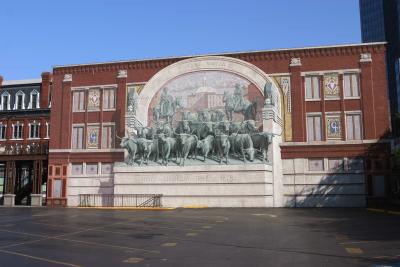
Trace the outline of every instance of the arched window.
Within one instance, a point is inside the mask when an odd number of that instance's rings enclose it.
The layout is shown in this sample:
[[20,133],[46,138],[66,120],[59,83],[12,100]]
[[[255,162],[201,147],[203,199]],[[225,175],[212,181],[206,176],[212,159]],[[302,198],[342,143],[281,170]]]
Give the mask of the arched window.
[[18,91],[15,96],[15,100],[14,109],[15,110],[25,109],[25,104],[24,106],[25,98],[25,93],[21,92],[23,91]]
[[40,101],[39,103],[39,101],[40,93],[36,90],[34,90],[30,92],[30,100],[28,108],[33,109],[41,108],[39,106]]
[[0,105],[0,110],[10,110],[10,94],[6,91],[1,94]]

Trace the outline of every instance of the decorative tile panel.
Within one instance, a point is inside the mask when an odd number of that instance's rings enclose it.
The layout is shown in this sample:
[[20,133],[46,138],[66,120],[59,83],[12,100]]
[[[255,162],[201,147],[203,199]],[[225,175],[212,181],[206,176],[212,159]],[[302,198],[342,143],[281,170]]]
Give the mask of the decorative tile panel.
[[87,128],[87,148],[96,149],[99,147],[99,127],[95,126],[94,128],[93,126]]
[[100,90],[98,89],[90,89],[88,95],[88,110],[98,110],[100,106]]
[[339,115],[335,116],[327,116],[326,119],[326,131],[327,139],[340,139],[341,137],[341,119]]
[[325,98],[340,98],[340,94],[339,75],[336,73],[331,73],[329,74],[325,74],[324,77],[324,92]]
[[284,135],[285,141],[292,141],[292,121],[291,110],[292,112],[291,87],[290,76],[275,76],[274,79],[279,88],[280,89],[283,101],[282,102],[283,107],[282,109],[284,121]]

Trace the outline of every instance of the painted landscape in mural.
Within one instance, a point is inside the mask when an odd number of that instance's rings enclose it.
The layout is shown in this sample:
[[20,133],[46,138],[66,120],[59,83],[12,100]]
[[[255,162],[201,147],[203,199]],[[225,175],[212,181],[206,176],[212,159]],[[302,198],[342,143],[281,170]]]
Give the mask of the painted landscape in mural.
[[[176,113],[173,119],[173,123],[187,119],[188,113],[198,114],[197,116],[208,115],[205,113],[210,113],[210,116],[217,113],[226,115],[224,118],[219,118],[219,120],[227,119],[233,121],[242,121],[248,119],[253,119],[257,121],[261,121],[261,116],[260,112],[263,106],[263,96],[255,86],[245,79],[237,75],[231,73],[218,71],[202,71],[188,74],[178,77],[169,82],[153,97],[148,114],[149,114],[149,121],[157,121],[165,118],[158,118],[158,113],[162,114],[163,110],[158,109],[160,102],[165,103],[166,98],[175,101]],[[207,118],[199,118],[201,121]]]
[[[267,152],[272,136],[262,130],[262,109],[264,105],[264,97],[258,88],[247,80],[235,74],[221,71],[200,71],[180,76],[168,82],[152,97],[148,112],[149,125],[142,127],[138,127],[136,137],[122,140],[136,145],[138,155],[130,153],[129,164],[133,165],[136,160],[138,164],[158,163],[164,165],[173,164],[183,165],[188,162],[205,163],[209,164],[237,162],[268,162]],[[122,146],[129,149],[129,143],[121,143]],[[132,97],[131,105],[134,106],[134,97]]]

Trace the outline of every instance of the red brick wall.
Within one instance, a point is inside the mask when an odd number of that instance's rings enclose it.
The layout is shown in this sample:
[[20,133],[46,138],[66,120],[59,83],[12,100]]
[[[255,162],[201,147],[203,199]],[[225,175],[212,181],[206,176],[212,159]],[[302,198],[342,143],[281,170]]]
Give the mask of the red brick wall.
[[[290,73],[291,77],[292,100],[293,142],[306,142],[306,129],[305,124],[306,112],[321,112],[362,110],[364,122],[364,138],[369,139],[378,139],[389,130],[389,121],[387,87],[385,68],[385,47],[381,44],[367,45],[274,51],[235,54],[223,56],[238,58],[255,65],[268,74],[283,73]],[[147,82],[152,76],[165,67],[184,58],[177,59],[166,59],[76,66],[55,68],[53,76],[53,101],[51,117],[51,149],[70,149],[71,127],[72,122],[89,122],[116,121],[117,135],[124,135],[123,115],[125,111],[126,83]],[[329,101],[305,102],[304,82],[300,72],[321,71],[335,71],[344,69],[361,69],[360,79],[361,89],[361,100],[345,100]],[[103,112],[103,115],[94,113],[85,117],[81,114],[72,114],[71,109],[72,104],[71,87],[103,85],[109,85],[113,84],[118,87],[117,100],[117,110],[113,112]],[[372,53],[372,63],[360,63],[360,53]],[[301,61],[301,66],[290,67],[290,61],[292,57],[299,57]],[[127,78],[117,78],[118,70],[128,70]],[[63,82],[64,74],[72,74],[72,82]],[[342,126],[344,121],[342,117]]]

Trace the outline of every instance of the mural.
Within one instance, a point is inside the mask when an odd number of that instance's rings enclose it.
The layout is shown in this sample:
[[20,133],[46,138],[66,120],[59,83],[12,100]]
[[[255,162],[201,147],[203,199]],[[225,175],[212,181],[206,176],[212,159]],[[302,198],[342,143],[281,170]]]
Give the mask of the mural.
[[[199,71],[176,77],[160,88],[151,100],[148,112],[149,125],[137,127],[137,136],[121,138],[121,147],[127,148],[129,156],[128,164],[132,165],[136,163],[140,165],[152,163],[167,165],[171,163],[183,166],[188,162],[211,164],[220,163],[257,162],[262,163],[268,162],[268,147],[271,142],[273,135],[262,130],[262,110],[264,102],[273,105],[274,101],[271,91],[272,83],[267,83],[264,90],[268,100],[264,101],[264,96],[255,85],[238,75],[232,73],[220,71]],[[131,90],[128,94],[128,112],[135,113],[139,95],[136,90]]]
[[[204,111],[211,113],[224,113],[227,120],[240,121],[250,119],[261,121],[261,112],[264,102],[262,94],[255,86],[245,79],[237,75],[231,73],[219,71],[201,71],[184,75],[176,78],[168,83],[153,97],[148,115],[149,121],[153,121],[158,118],[159,112],[165,112],[160,114],[164,116],[166,112],[172,112],[172,110],[159,110],[158,108],[166,109],[165,103],[171,103],[177,108],[177,113],[174,117],[174,123],[183,119],[188,112],[197,113]],[[170,101],[175,100],[175,104]],[[165,120],[164,117],[158,119]]]

